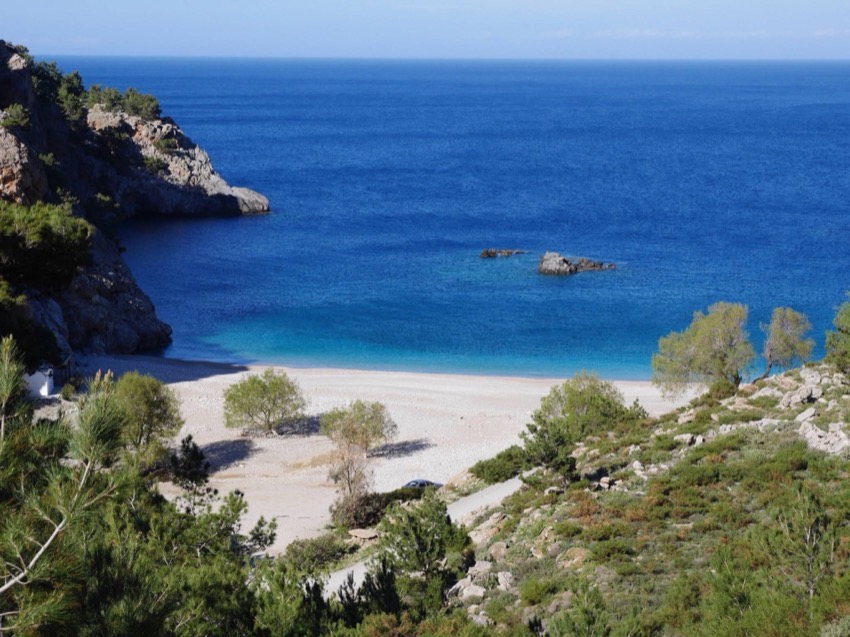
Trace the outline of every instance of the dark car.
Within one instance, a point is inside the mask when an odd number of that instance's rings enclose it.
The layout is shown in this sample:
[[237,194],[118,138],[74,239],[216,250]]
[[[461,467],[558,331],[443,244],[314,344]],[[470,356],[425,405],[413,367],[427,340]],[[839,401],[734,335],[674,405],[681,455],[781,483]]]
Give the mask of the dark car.
[[427,488],[431,487],[436,489],[444,486],[440,483],[436,483],[432,481],[424,479],[414,479],[405,484],[402,488]]

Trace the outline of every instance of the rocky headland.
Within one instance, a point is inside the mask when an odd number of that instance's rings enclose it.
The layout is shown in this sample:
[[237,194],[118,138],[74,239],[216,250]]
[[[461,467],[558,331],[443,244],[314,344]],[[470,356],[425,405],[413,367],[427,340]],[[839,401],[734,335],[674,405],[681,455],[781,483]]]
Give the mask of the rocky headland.
[[[80,82],[76,95],[73,83],[54,66],[35,63],[24,49],[0,40],[0,202],[30,206],[37,203],[69,205],[73,216],[87,220],[94,228],[88,262],[59,290],[31,289],[18,285],[14,292],[26,296],[31,320],[52,332],[62,356],[81,351],[100,353],[132,353],[164,347],[170,342],[171,328],[157,318],[152,302],[135,282],[112,235],[117,225],[131,217],[174,215],[212,216],[266,213],[270,204],[264,196],[246,188],[231,187],[214,169],[207,154],[187,137],[172,119],[158,116],[145,117],[125,112],[119,107],[93,103]],[[50,82],[64,84],[50,88]]]

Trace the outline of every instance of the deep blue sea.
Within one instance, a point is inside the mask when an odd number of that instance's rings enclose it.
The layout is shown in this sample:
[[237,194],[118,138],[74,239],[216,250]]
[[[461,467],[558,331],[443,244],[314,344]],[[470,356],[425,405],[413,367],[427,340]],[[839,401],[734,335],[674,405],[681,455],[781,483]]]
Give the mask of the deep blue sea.
[[[81,71],[84,81],[154,93],[167,113],[211,156],[214,166],[230,183],[259,190],[270,199],[274,213],[264,217],[160,221],[129,225],[120,232],[131,269],[175,334],[165,357],[274,362],[298,365],[500,374],[563,376],[585,368],[609,378],[647,378],[658,337],[689,325],[693,312],[721,299],[749,306],[749,329],[758,349],[773,307],[790,305],[810,316],[818,357],[823,354],[823,336],[850,283],[850,63],[755,63],[215,60],[204,59],[59,58],[61,69]],[[536,263],[545,250],[615,262],[618,269],[554,279],[536,274]],[[489,260],[478,258],[486,247],[525,249],[526,255]]]

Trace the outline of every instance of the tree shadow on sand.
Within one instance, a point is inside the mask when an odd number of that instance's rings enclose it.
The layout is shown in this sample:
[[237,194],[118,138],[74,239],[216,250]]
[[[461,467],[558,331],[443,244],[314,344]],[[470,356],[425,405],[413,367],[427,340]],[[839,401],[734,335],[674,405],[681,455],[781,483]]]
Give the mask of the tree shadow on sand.
[[281,436],[310,436],[319,434],[320,430],[320,416],[308,416],[299,420],[280,424],[275,427],[275,432]]
[[435,446],[428,439],[422,438],[417,439],[388,443],[376,448],[368,454],[372,457],[379,457],[391,459],[408,456]]
[[210,465],[211,471],[216,472],[229,468],[251,457],[255,451],[255,446],[253,441],[249,439],[238,439],[234,440],[227,440],[217,441],[203,446],[201,449]]

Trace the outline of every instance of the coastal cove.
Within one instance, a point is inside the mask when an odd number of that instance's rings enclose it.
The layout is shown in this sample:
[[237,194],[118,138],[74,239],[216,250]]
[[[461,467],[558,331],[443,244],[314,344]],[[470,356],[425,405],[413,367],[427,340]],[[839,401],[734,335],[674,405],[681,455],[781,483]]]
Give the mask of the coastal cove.
[[[209,154],[221,176],[267,195],[273,212],[268,217],[138,221],[121,229],[126,261],[175,335],[166,357],[240,362],[269,361],[299,367],[327,367],[557,377],[589,368],[608,378],[648,378],[650,357],[660,336],[689,324],[692,313],[720,299],[748,304],[753,338],[774,307],[789,305],[810,316],[818,357],[823,353],[823,334],[849,285],[850,184],[850,65],[843,63],[654,63],[406,62],[80,58],[58,58],[62,70],[78,69],[87,83],[131,87],[157,95],[164,110]],[[536,263],[546,250],[617,263],[617,270],[554,278],[537,275]],[[488,247],[528,250],[508,258],[480,259],[479,252]]]

